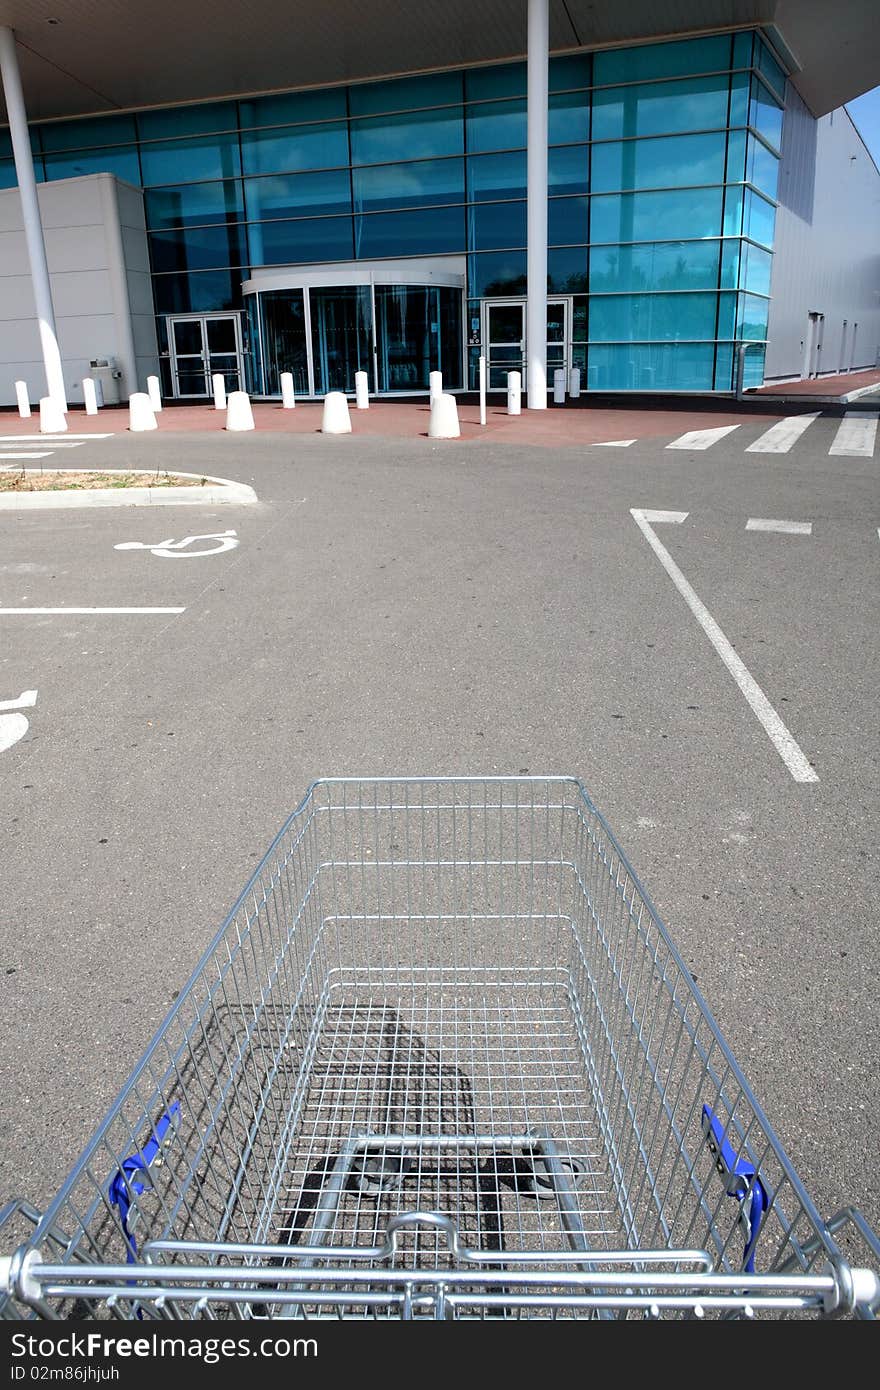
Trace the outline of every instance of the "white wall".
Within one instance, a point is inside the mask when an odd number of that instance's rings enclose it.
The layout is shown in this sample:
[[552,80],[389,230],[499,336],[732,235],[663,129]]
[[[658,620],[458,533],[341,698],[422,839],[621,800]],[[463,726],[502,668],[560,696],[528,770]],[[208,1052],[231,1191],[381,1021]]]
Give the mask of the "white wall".
[[[158,373],[158,352],[154,321],[142,192],[107,173],[37,185],[66,387],[70,402],[82,402],[82,377],[89,374],[89,359],[112,356],[124,368],[126,334],[133,336],[137,381],[129,370],[120,384],[121,399],[144,387],[147,374]],[[15,404],[14,380],[26,380],[32,402],[46,392],[18,189],[0,191],[0,405]],[[111,225],[118,217],[119,231]]]
[[[780,169],[765,378],[801,376],[809,311],[824,313],[820,370],[826,372],[874,365],[880,358],[880,175],[845,109],[840,109],[815,121],[789,83]],[[853,324],[859,324],[853,351]]]

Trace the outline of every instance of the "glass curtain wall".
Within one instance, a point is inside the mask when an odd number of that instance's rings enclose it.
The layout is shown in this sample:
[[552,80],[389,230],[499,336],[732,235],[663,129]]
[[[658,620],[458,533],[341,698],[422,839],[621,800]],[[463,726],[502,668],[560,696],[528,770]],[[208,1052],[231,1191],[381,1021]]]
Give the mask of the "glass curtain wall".
[[[51,179],[106,170],[144,187],[156,314],[242,310],[241,283],[255,266],[468,253],[468,323],[479,318],[482,298],[523,296],[526,282],[525,64],[503,63],[480,68],[139,113],[47,123],[31,128],[38,177]],[[550,59],[548,293],[572,297],[572,357],[586,388],[732,389],[737,343],[765,340],[785,76],[759,33],[739,32]],[[339,333],[361,349],[358,296],[343,316],[325,324],[328,365]],[[414,325],[432,322],[428,305],[407,296],[382,311]],[[15,182],[8,134],[0,130],[0,188]],[[748,357],[750,378],[761,376],[761,356]],[[391,356],[382,368],[388,379],[403,368]],[[471,386],[479,348],[470,351]]]

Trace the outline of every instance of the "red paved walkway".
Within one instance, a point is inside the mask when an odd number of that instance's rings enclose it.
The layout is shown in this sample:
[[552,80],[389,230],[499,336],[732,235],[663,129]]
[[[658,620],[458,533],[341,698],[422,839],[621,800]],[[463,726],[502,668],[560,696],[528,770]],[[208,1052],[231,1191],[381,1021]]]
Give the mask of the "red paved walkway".
[[867,387],[880,386],[880,370],[873,369],[817,378],[764,385],[751,394],[774,395],[794,395],[843,396],[852,391]]
[[[486,428],[479,425],[479,406],[464,404],[458,407],[463,440],[484,439],[549,447],[577,446],[626,439],[679,435],[685,431],[743,422],[743,416],[723,409],[653,410],[573,408],[531,412],[524,410],[520,417],[508,417],[504,408],[489,405]],[[406,438],[427,436],[429,404],[382,402],[372,403],[368,411],[350,410],[354,435]],[[322,407],[319,403],[301,404],[290,412],[271,402],[252,406],[257,431],[307,435],[320,430]],[[162,433],[213,432],[224,428],[225,413],[206,406],[167,406],[157,418]],[[71,434],[121,433],[128,429],[128,407],[105,408],[92,418],[77,408],[68,412],[68,427]],[[15,411],[0,411],[0,435],[39,435],[38,415],[21,421]],[[761,416],[769,422],[774,415]]]

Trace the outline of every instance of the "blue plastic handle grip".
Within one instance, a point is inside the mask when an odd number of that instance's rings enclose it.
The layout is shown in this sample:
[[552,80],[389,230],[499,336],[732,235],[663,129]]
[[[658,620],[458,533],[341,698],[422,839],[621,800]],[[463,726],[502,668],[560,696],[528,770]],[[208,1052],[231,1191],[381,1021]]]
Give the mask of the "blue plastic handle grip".
[[769,1206],[767,1194],[753,1163],[747,1156],[738,1156],[727,1138],[724,1126],[708,1105],[702,1107],[702,1129],[708,1145],[715,1158],[718,1171],[724,1177],[727,1193],[740,1201],[747,1237],[743,1257],[743,1270],[748,1273],[754,1273],[754,1252],[763,1220]]

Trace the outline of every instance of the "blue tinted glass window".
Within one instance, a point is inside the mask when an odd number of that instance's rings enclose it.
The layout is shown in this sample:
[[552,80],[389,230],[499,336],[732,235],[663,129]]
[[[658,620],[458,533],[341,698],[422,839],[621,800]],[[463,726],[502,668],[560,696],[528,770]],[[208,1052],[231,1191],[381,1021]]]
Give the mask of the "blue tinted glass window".
[[771,289],[772,254],[749,243],[743,242],[742,269],[740,283],[742,287],[754,293],[769,296]]
[[548,144],[559,145],[589,140],[590,128],[589,93],[576,91],[569,93],[550,95],[548,114]]
[[779,159],[755,135],[749,135],[748,144],[746,179],[771,198],[776,199],[779,168]]
[[592,100],[593,140],[626,138],[634,136],[696,131],[723,128],[727,125],[728,79],[725,75],[595,91]]
[[783,102],[785,97],[786,77],[782,69],[770,52],[767,46],[758,38],[755,44],[755,60],[759,70]]
[[675,188],[684,184],[705,184],[722,183],[724,179],[726,137],[723,132],[596,144],[592,152],[591,183],[593,193],[610,192],[622,189],[660,188]]
[[728,186],[725,191],[724,205],[723,234],[727,236],[739,236],[742,231],[743,201],[743,190],[741,186]]
[[733,346],[719,343],[716,348],[716,360],[714,390],[733,390],[733,361],[734,351]]
[[142,140],[171,138],[181,136],[235,130],[238,124],[236,104],[232,101],[197,105],[139,113],[137,117],[138,134]]
[[772,248],[775,224],[775,208],[756,192],[746,190],[743,223],[743,234],[751,239]]
[[604,246],[592,248],[590,255],[590,287],[592,292],[606,291],[615,292],[714,289],[718,283],[720,242],[708,240],[696,242],[684,241],[623,246]]
[[693,237],[714,237],[719,234],[721,222],[722,188],[705,188],[676,191],[594,196],[591,201],[591,241],[596,242],[618,242],[663,239],[675,240]]
[[730,118],[729,123],[731,127],[748,125],[748,116],[751,80],[748,71],[732,73],[731,80],[730,105]]
[[354,120],[350,123],[352,159],[353,164],[387,163],[405,159],[462,154],[464,146],[463,119],[461,108],[442,108],[412,113]]
[[753,347],[745,355],[743,379],[743,384],[746,389],[762,386],[764,378],[764,370],[766,353],[764,349],[757,350]]
[[548,293],[569,294],[584,293],[587,289],[587,252],[585,247],[564,247],[548,251]]
[[11,159],[0,159],[0,190],[18,186],[14,161]]
[[513,295],[523,295],[526,290],[526,252],[522,251],[489,252],[481,255],[471,255],[468,259],[468,293],[474,297]]
[[732,339],[735,333],[736,305],[737,297],[735,293],[722,293],[718,295],[717,328],[716,336],[720,339]]
[[464,209],[459,207],[444,207],[418,211],[377,214],[355,218],[356,255],[361,258],[452,253],[464,251],[465,245]]
[[183,228],[150,234],[150,249],[152,266],[155,273],[209,269],[217,267],[237,266],[247,262],[242,224],[226,224],[218,227]]
[[82,149],[104,145],[127,144],[136,140],[135,122],[133,116],[114,115],[103,117],[44,125],[40,127],[43,151],[61,151]]
[[740,68],[751,66],[752,56],[753,34],[749,31],[740,31],[733,36],[733,66]]
[[245,174],[264,174],[302,170],[309,170],[347,165],[349,160],[347,129],[344,123],[321,124],[293,126],[282,129],[256,130],[241,133],[241,141],[243,165]]
[[550,57],[549,68],[549,92],[554,92],[577,88],[585,88],[591,86],[591,63],[589,54]]
[[205,179],[221,179],[235,177],[240,173],[239,149],[237,135],[217,135],[146,143],[141,145],[141,161],[144,186],[183,183]]
[[731,238],[723,243],[721,271],[721,278],[720,283],[723,288],[730,289],[736,289],[739,284],[740,255],[742,242],[737,238]]
[[248,218],[252,220],[289,218],[301,216],[316,216],[351,212],[351,188],[350,175],[347,169],[288,175],[266,176],[245,181],[245,189]]
[[66,154],[48,154],[43,157],[47,179],[54,180],[81,176],[102,172],[110,173],[123,180],[136,186],[140,186],[141,178],[136,148],[131,147],[109,147],[105,149],[97,149]]
[[468,153],[474,153],[511,148],[524,147],[526,143],[526,107],[524,101],[490,102],[468,107],[466,111]]
[[146,226],[157,229],[173,226],[208,224],[243,218],[243,208],[240,181],[234,180],[224,182],[208,182],[163,189],[148,190],[145,195]]
[[252,224],[248,227],[251,265],[292,264],[321,261],[350,260],[353,256],[352,223],[349,217],[335,217],[282,221],[269,221]]
[[338,87],[313,91],[272,95],[238,102],[242,128],[281,125],[290,125],[305,122],[345,119],[347,114],[345,87]]
[[589,332],[592,341],[611,341],[665,339],[710,339],[715,337],[716,294],[709,293],[620,295],[606,296],[592,293],[590,303]]
[[[469,158],[467,162],[468,198],[472,201],[519,198],[525,196],[527,175],[526,154],[524,150]],[[555,151],[554,154],[558,155],[569,151]]]
[[[550,195],[575,194],[582,194],[587,192],[589,184],[588,178],[589,152],[587,145],[579,146],[561,146],[550,149],[548,157],[548,187]],[[510,156],[498,156],[505,159]]]
[[[8,128],[0,129],[0,159],[13,158],[13,149],[11,137]],[[41,151],[40,127],[31,124],[29,130],[31,150],[34,155],[39,155]]]
[[738,129],[730,131],[728,138],[728,152],[726,182],[737,182],[743,180],[745,176],[746,130]]
[[160,314],[172,313],[205,312],[226,309],[237,309],[241,303],[242,270],[233,269],[207,271],[191,274],[158,275],[152,280],[156,311]]
[[739,309],[737,327],[737,336],[746,339],[766,340],[767,328],[769,308],[769,300],[746,294],[741,294],[739,298]]
[[348,91],[351,116],[360,116],[391,112],[401,112],[427,107],[459,104],[462,99],[462,79],[460,73],[449,72],[378,82],[353,84]]
[[370,212],[435,204],[464,202],[464,161],[457,158],[429,161],[416,161],[395,165],[374,166],[354,169],[352,175],[355,211]]
[[778,150],[781,145],[783,111],[766,87],[759,80],[752,78],[749,124],[759,131],[771,145]]
[[485,203],[473,205],[468,209],[469,249],[479,251],[510,247],[521,247],[526,245],[526,202],[504,202],[500,203]]
[[588,239],[588,200],[584,197],[549,198],[548,209],[548,241],[551,246],[556,245],[585,244]]
[[508,97],[525,96],[527,89],[527,70],[525,62],[494,65],[482,68],[470,69],[465,72],[465,100],[470,101],[482,101]]
[[731,49],[730,36],[724,35],[599,52],[594,55],[594,82],[598,86],[688,75],[697,72],[711,72],[729,67]]
[[713,385],[714,343],[628,344],[616,346],[590,346],[588,353],[588,384],[591,389],[641,390],[709,390]]

